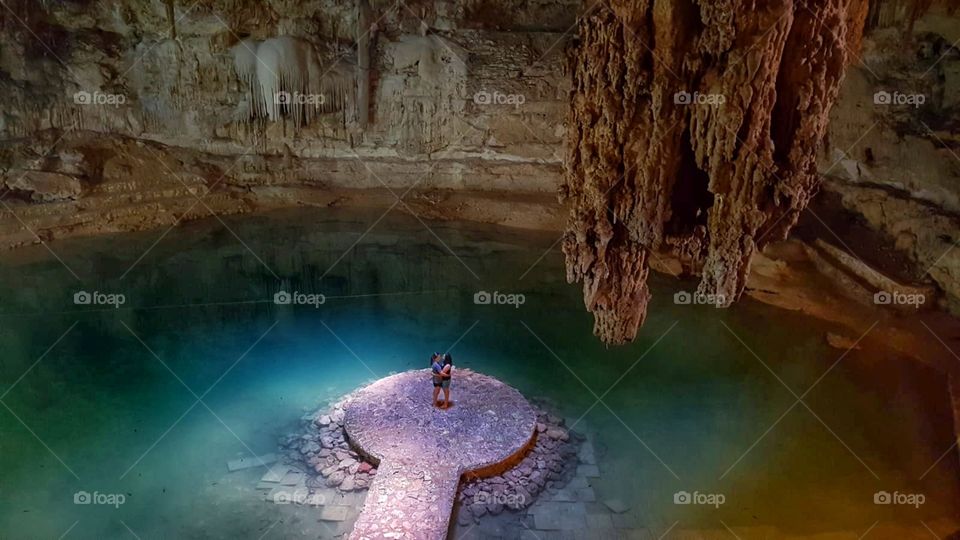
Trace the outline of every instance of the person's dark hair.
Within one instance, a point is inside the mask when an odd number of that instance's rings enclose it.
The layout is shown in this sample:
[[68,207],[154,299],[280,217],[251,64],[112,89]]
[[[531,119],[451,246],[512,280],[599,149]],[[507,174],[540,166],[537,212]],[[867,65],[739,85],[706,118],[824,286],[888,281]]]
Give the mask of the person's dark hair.
[[436,352],[431,355],[429,363],[432,365],[440,356],[441,358],[441,354],[437,352]]
[[444,364],[447,365],[452,365],[453,363],[453,359],[451,353],[447,353],[443,355]]

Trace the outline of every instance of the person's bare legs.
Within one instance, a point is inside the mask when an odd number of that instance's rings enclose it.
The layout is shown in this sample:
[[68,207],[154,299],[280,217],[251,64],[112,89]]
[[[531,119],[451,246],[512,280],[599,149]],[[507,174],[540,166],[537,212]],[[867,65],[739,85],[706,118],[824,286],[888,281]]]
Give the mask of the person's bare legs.
[[438,386],[434,386],[433,395],[433,406],[438,407],[439,407],[438,398],[440,391],[440,387]]
[[444,409],[449,408],[450,404],[450,392],[449,388],[443,388],[444,398],[444,402],[443,407]]

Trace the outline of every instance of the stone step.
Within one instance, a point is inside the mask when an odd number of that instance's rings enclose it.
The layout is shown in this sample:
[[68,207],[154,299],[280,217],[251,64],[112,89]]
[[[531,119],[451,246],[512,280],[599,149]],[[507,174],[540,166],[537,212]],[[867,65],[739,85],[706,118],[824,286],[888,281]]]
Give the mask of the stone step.
[[229,461],[227,464],[228,471],[233,472],[250,468],[269,465],[276,462],[277,458],[276,454],[271,453],[258,456],[247,456],[234,460]]

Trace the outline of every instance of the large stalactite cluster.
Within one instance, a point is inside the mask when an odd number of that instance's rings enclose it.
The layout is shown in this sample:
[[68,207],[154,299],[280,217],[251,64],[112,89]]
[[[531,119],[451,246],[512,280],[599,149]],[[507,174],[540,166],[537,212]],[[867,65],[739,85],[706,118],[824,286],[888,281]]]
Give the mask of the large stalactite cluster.
[[595,333],[610,344],[633,340],[645,316],[650,295],[646,282],[650,258],[663,251],[678,255],[702,275],[698,293],[725,307],[743,292],[752,254],[766,242],[783,238],[818,188],[815,159],[847,62],[859,42],[867,9],[867,0],[620,0],[598,6],[579,19],[579,40],[570,51],[572,80],[566,181],[560,193],[572,209],[564,244],[569,281],[582,281],[586,306],[595,316]]

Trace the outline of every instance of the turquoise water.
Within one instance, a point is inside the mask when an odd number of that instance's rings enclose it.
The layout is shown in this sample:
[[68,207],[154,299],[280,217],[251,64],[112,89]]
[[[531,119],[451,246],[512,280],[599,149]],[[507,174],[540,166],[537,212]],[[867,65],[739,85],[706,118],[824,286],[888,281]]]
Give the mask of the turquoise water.
[[[378,376],[425,365],[429,352],[451,350],[459,364],[499,377],[528,395],[548,398],[595,441],[601,477],[594,483],[599,499],[622,498],[651,530],[768,526],[798,534],[865,530],[878,520],[912,526],[957,515],[958,463],[953,451],[937,462],[954,441],[946,382],[939,373],[885,351],[866,349],[848,354],[825,375],[842,353],[825,345],[826,325],[746,300],[729,310],[673,305],[672,294],[692,284],[654,277],[651,313],[636,343],[608,349],[596,340],[577,286],[566,284],[556,236],[463,224],[427,223],[392,214],[363,235],[381,214],[297,210],[192,223],[177,229],[51,243],[62,263],[42,247],[4,253],[0,265],[0,436],[0,538],[106,538],[135,535],[144,538],[329,537],[340,531],[318,522],[316,510],[264,503],[254,486],[262,471],[226,472],[229,459],[275,451],[277,438],[296,429],[301,414]],[[281,290],[327,295],[322,306],[274,305],[273,294]],[[724,494],[721,507],[672,504],[676,491]],[[874,492],[923,493],[923,506],[874,505]],[[73,304],[79,290],[125,295],[122,306]],[[524,294],[522,306],[474,304],[478,291]],[[123,495],[120,506],[74,504],[77,491]],[[799,396],[816,383],[801,405],[779,379]]]

